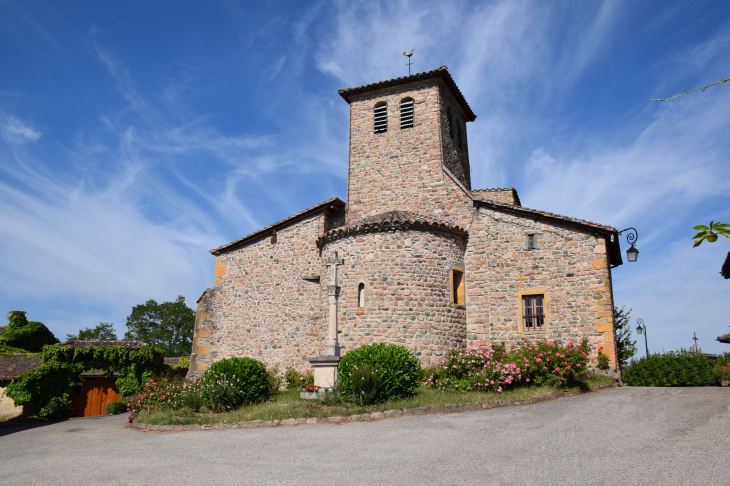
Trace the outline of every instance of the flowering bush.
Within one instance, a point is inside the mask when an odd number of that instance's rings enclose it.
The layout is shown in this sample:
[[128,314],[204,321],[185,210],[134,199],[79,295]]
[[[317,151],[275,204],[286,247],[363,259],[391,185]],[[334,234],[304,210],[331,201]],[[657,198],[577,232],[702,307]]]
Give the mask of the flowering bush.
[[320,386],[310,385],[309,385],[304,388],[305,393],[306,392],[311,393],[318,393],[321,388]]
[[599,347],[598,350],[598,355],[596,360],[597,362],[598,368],[602,370],[608,370],[610,367],[610,357],[602,352],[603,348],[604,347]]
[[[131,412],[128,420],[131,422],[137,414],[163,409],[176,409],[187,408],[190,401],[189,396],[200,396],[202,385],[200,380],[190,382],[178,377],[172,378],[157,377],[144,384],[142,391],[129,399],[127,406],[128,411]],[[192,411],[197,413],[197,409]]]
[[499,344],[493,348],[481,347],[471,347],[467,349],[451,349],[426,380],[429,385],[440,390],[456,392],[476,390],[501,392],[519,386],[542,385],[556,382],[563,386],[573,384],[577,381],[588,377],[588,345],[585,339],[579,347],[571,343],[566,346],[546,341],[535,343],[524,341],[511,349]]
[[307,372],[301,373],[290,367],[285,371],[284,380],[288,390],[297,389],[302,389],[314,384],[314,375],[312,370],[308,370]]

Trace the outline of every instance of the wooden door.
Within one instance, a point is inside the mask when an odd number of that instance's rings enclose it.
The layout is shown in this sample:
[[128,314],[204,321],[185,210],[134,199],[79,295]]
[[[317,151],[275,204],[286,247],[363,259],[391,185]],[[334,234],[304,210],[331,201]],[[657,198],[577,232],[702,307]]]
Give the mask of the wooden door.
[[74,394],[73,403],[73,417],[85,417],[105,415],[107,404],[121,399],[114,381],[104,378],[91,378],[83,381],[80,392]]

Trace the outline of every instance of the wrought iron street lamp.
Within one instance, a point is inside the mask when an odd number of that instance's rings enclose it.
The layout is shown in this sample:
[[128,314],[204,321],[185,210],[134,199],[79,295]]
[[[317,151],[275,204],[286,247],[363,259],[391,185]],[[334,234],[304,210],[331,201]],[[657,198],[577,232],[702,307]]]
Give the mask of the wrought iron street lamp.
[[649,356],[648,345],[647,330],[646,326],[641,318],[638,318],[637,321],[638,326],[637,326],[636,330],[639,335],[644,334],[645,339],[646,353],[647,359]]
[[619,237],[623,233],[629,231],[629,233],[627,236],[627,242],[632,246],[626,251],[628,262],[636,262],[638,257],[639,251],[636,249],[634,244],[638,238],[638,233],[635,228],[631,227],[618,232]]

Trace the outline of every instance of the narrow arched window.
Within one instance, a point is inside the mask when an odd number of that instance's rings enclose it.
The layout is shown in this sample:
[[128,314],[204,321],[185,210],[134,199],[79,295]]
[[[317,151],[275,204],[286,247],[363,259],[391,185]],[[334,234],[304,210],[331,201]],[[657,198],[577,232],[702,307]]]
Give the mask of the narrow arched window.
[[404,98],[400,103],[400,127],[401,129],[414,126],[414,99],[410,98]]
[[364,307],[365,301],[365,296],[364,291],[365,287],[364,283],[360,283],[358,287],[358,307]]
[[463,151],[463,136],[461,124],[460,122],[457,122],[457,130],[458,148]]
[[380,133],[387,132],[387,105],[385,102],[381,102],[376,104],[374,110],[374,133]]
[[448,131],[451,138],[453,138],[454,134],[453,125],[453,118],[450,110],[447,110]]

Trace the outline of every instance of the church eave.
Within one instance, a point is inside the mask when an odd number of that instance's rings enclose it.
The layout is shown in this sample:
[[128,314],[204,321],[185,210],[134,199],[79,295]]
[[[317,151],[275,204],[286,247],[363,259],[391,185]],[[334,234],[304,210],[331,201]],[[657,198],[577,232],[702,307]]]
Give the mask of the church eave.
[[327,200],[274,223],[234,241],[211,250],[210,253],[217,256],[223,253],[243,246],[259,238],[266,236],[272,232],[283,228],[319,212],[324,211],[331,207],[341,211],[347,204],[336,197]]
[[363,86],[338,90],[341,97],[349,103],[356,96],[375,91],[433,79],[439,79],[448,87],[466,115],[468,121],[474,121],[476,116],[468,104],[465,98],[451,76],[446,66],[442,66],[434,70],[378,82],[369,84]]

